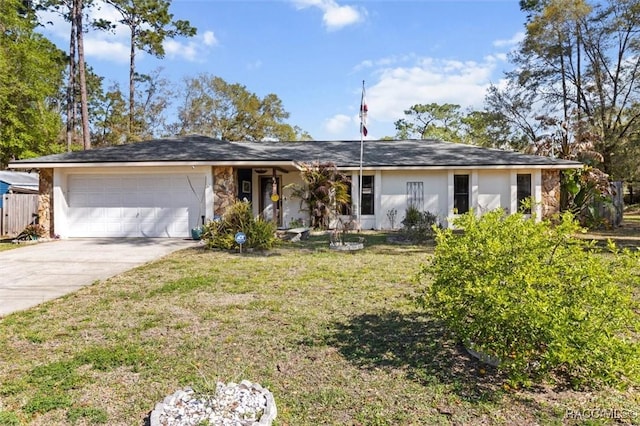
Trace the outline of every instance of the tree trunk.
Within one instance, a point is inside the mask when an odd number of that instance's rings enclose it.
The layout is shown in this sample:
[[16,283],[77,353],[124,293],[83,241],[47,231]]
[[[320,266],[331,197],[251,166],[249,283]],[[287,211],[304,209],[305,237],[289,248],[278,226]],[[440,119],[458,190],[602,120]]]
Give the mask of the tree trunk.
[[131,28],[130,55],[129,85],[129,138],[133,137],[136,132],[134,126],[135,122],[134,118],[135,102],[135,39],[136,28]]
[[85,66],[83,42],[83,26],[82,22],[83,8],[83,0],[74,0],[76,11],[76,29],[78,56],[78,65],[80,89],[81,101],[81,112],[82,126],[83,148],[86,150],[91,149],[90,131],[89,127],[88,108],[87,90],[86,81]]
[[69,55],[69,72],[67,92],[67,101],[66,112],[67,116],[66,129],[66,135],[67,151],[71,152],[71,146],[74,140],[75,122],[75,102],[76,68],[76,14],[76,2],[73,0],[70,12],[71,17],[70,21],[71,25]]
[[[562,91],[562,95],[563,121],[560,125],[559,131],[561,132],[560,149],[561,154],[559,158],[568,158],[570,151],[568,144],[568,135],[569,109],[568,105],[569,97],[567,82],[566,67],[564,54],[560,54],[560,67]],[[563,47],[562,35],[559,36],[560,44]]]

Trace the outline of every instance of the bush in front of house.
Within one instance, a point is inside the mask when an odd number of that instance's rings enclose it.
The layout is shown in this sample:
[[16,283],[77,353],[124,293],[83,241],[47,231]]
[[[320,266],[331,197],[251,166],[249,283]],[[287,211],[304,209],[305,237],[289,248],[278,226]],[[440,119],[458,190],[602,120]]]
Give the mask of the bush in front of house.
[[31,224],[26,226],[22,232],[20,233],[18,237],[21,238],[33,240],[37,240],[37,239],[45,236],[46,232],[45,228],[39,224]]
[[251,204],[245,201],[235,201],[226,211],[220,220],[212,221],[203,225],[202,234],[201,238],[205,243],[208,248],[213,248],[229,250],[239,247],[235,240],[235,235],[239,232],[243,232],[247,238],[242,248],[249,248],[261,250],[272,249],[277,242],[276,231],[276,226],[271,222],[266,221],[261,218],[255,218],[253,215]]
[[420,271],[431,279],[421,299],[422,305],[441,320],[469,348],[500,362],[499,368],[507,371],[512,385],[521,386],[549,379],[574,388],[585,388],[606,385],[622,386],[637,385],[640,381],[640,312],[637,298],[640,287],[640,254],[636,251],[620,250],[610,243],[608,253],[601,253],[593,243],[575,237],[581,230],[571,214],[564,214],[554,226],[548,221],[537,222],[521,214],[507,215],[498,209],[478,217],[472,212],[457,218],[454,223],[461,233],[454,233],[451,229],[436,230],[436,247],[433,260]]
[[420,242],[432,239],[433,237],[435,227],[439,227],[437,215],[428,211],[420,211],[416,206],[410,206],[406,209],[404,218],[401,222],[403,226],[402,233],[410,240]]

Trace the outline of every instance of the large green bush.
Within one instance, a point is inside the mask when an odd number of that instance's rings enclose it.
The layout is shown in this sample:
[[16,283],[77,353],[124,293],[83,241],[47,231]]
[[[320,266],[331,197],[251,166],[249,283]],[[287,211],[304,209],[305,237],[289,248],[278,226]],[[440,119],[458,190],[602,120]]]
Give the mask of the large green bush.
[[638,310],[640,259],[638,252],[620,251],[611,243],[607,253],[599,252],[593,243],[574,237],[581,230],[569,213],[562,216],[554,226],[548,221],[537,222],[520,214],[506,216],[500,209],[477,218],[472,212],[460,217],[453,223],[464,232],[454,232],[450,229],[436,231],[437,244],[432,262],[423,268],[422,273],[431,279],[422,298],[423,305],[442,320],[461,342],[484,354],[501,361],[499,367],[507,372],[513,385],[526,385],[534,381],[552,379],[575,388],[609,385],[632,385],[640,382],[640,314]]
[[255,218],[252,211],[251,204],[244,201],[237,201],[230,206],[220,220],[209,222],[203,226],[202,239],[209,248],[215,248],[229,250],[238,246],[235,240],[236,233],[243,232],[247,238],[244,248],[250,248],[262,250],[271,249],[277,242],[276,231],[276,227],[273,222],[266,221],[261,218]]

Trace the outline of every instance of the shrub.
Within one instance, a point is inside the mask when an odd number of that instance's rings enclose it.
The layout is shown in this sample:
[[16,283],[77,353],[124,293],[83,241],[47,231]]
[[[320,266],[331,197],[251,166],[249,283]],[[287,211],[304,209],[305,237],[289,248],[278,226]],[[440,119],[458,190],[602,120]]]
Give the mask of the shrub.
[[437,215],[428,211],[422,212],[414,206],[409,206],[405,213],[405,217],[402,221],[403,228],[403,232],[407,237],[408,239],[416,241],[424,241],[432,238],[434,234],[434,227],[438,227]]
[[236,232],[243,232],[246,236],[248,241],[242,246],[246,248],[263,249],[270,249],[276,244],[277,240],[275,233],[277,227],[271,222],[267,222],[260,218],[254,218],[250,203],[243,201],[237,201],[230,206],[220,220],[209,222],[203,226],[202,239],[209,248],[215,248],[229,250],[237,246],[235,239]]
[[570,213],[563,215],[554,227],[548,221],[536,222],[518,213],[507,217],[500,209],[478,218],[471,212],[458,218],[453,224],[464,232],[455,234],[449,229],[436,231],[437,244],[432,262],[421,270],[433,278],[422,297],[423,306],[440,318],[459,339],[477,351],[501,361],[499,368],[507,371],[513,385],[520,385],[551,378],[575,388],[605,385],[633,385],[640,380],[640,318],[638,304],[633,295],[639,284],[640,258],[638,252],[621,251],[610,244],[610,254],[597,253],[594,243],[574,237],[581,230]]
[[41,237],[45,236],[46,232],[43,226],[39,224],[31,224],[26,226],[24,230],[18,235],[27,239],[37,239]]
[[248,231],[247,236],[249,247],[257,249],[271,249],[276,244],[277,240],[275,236],[276,227],[272,222],[259,219],[253,222]]

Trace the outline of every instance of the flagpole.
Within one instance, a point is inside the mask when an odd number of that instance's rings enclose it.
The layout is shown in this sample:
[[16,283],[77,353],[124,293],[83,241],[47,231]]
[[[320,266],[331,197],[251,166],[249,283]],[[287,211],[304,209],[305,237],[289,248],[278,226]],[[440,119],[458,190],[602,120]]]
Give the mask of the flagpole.
[[358,198],[357,209],[358,229],[362,230],[361,218],[362,206],[361,208],[362,198],[363,170],[363,157],[364,127],[364,114],[366,113],[365,92],[365,82],[363,79],[362,86],[362,96],[360,110],[360,152],[359,173]]

